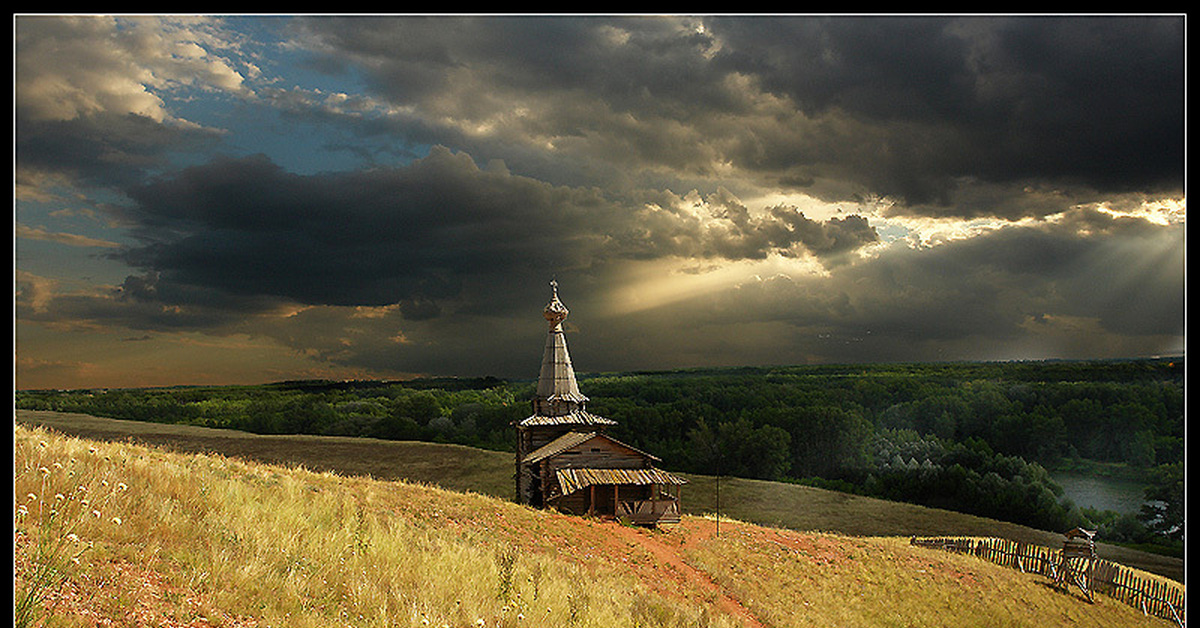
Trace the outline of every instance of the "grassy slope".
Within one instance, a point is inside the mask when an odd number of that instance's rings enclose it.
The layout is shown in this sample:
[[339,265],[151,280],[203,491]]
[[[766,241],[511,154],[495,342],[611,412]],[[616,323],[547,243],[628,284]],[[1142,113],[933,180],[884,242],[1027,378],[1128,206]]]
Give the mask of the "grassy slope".
[[[235,431],[106,419],[77,414],[17,410],[17,419],[81,437],[108,440],[132,439],[188,452],[212,452],[286,466],[300,465],[311,470],[336,472],[345,475],[369,475],[380,480],[402,479],[433,484],[450,490],[474,492],[511,500],[513,465],[511,455],[459,446],[340,437],[292,436],[264,436]],[[748,522],[803,531],[823,531],[858,536],[960,535],[965,536],[995,536],[1053,547],[1061,543],[1061,533],[1041,531],[1018,525],[948,511],[851,495],[810,487],[735,478],[721,478],[721,515]],[[1183,560],[1101,543],[1099,555],[1110,560],[1183,581]],[[691,483],[683,489],[683,505],[688,514],[716,513],[716,477],[687,475]]]
[[80,562],[61,561],[66,580],[46,590],[52,625],[197,626],[606,626],[859,626],[1028,626],[1085,625],[1097,628],[1165,625],[1103,595],[1090,605],[1075,593],[1053,590],[1044,579],[964,556],[910,547],[903,538],[860,538],[774,529],[724,520],[719,535],[712,519],[691,517],[665,531],[644,530],[531,509],[478,494],[452,492],[430,486],[279,467],[215,455],[182,454],[128,443],[95,443],[19,426],[14,429],[14,487],[25,512],[15,515],[15,590],[20,596],[38,562],[39,541],[64,540]]

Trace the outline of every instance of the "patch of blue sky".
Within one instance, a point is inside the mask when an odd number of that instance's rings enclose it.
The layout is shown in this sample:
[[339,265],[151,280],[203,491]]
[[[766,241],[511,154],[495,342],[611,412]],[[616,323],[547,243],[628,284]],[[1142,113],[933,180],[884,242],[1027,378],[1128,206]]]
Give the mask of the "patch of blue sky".
[[243,102],[218,105],[213,103],[201,105],[206,111],[188,107],[193,120],[223,131],[222,139],[210,154],[180,153],[171,161],[177,166],[196,165],[210,161],[214,153],[234,157],[262,154],[287,171],[298,174],[312,174],[356,169],[372,165],[405,163],[411,159],[395,152],[395,145],[404,143],[402,138],[385,134],[364,135],[354,128],[354,120],[306,115],[302,112],[286,111],[265,104]]
[[[408,147],[410,143],[383,120],[386,114],[378,111],[355,112],[355,116],[326,109],[324,99],[343,94],[350,98],[370,97],[369,85],[351,65],[331,63],[314,53],[288,41],[285,17],[267,16],[228,19],[227,24],[247,40],[242,52],[251,60],[264,59],[253,76],[247,73],[246,86],[255,94],[251,97],[228,94],[174,94],[170,106],[177,116],[223,133],[215,152],[234,157],[263,154],[291,173],[304,174],[349,170],[376,165],[401,165],[428,153],[429,146]],[[177,167],[209,162],[212,154],[180,153],[172,161]],[[270,54],[255,54],[268,48]]]
[[908,239],[912,235],[912,231],[905,226],[892,223],[880,222],[873,225],[881,241],[885,243],[890,243],[895,241]]

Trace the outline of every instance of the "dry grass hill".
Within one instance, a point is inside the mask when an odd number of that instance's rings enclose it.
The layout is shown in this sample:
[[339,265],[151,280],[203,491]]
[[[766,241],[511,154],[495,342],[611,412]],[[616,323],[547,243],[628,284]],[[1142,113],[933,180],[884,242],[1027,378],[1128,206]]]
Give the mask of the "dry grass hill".
[[[469,491],[511,501],[514,492],[512,455],[453,445],[341,437],[257,435],[239,431],[109,419],[79,414],[16,410],[19,422],[47,427],[69,435],[102,440],[132,440],[184,452],[209,452],[267,463],[383,479],[429,483],[449,490]],[[1061,534],[955,512],[852,495],[803,486],[724,477],[720,482],[720,514],[737,520],[801,531],[823,531],[855,536],[992,536],[1052,547],[1062,544]],[[1101,557],[1183,582],[1183,560],[1100,543]],[[684,474],[691,482],[684,490],[684,513],[699,515],[717,512],[717,478]]]
[[[723,519],[718,523],[710,516],[685,516],[682,524],[655,531],[529,509],[478,491],[452,490],[363,469],[334,473],[287,458],[283,450],[314,450],[312,461],[332,455],[324,443],[295,437],[286,445],[264,436],[227,435],[249,450],[275,448],[276,464],[265,463],[266,451],[211,453],[217,448],[174,442],[173,449],[132,442],[104,442],[129,433],[78,439],[28,424],[34,417],[22,416],[14,428],[14,591],[19,612],[23,598],[32,600],[30,625],[79,626],[249,627],[384,626],[823,626],[1061,626],[1126,627],[1171,625],[1101,595],[1091,605],[1076,592],[1053,589],[1047,580],[973,558],[909,546],[906,536],[804,532]],[[510,460],[464,449],[462,456],[480,456],[473,474],[502,463],[508,478]],[[416,464],[438,465],[417,448],[389,450]],[[366,466],[385,464],[357,449],[351,458]],[[438,478],[448,485],[471,482],[469,475]],[[328,447],[350,447],[339,439]],[[195,439],[217,435],[192,432]]]

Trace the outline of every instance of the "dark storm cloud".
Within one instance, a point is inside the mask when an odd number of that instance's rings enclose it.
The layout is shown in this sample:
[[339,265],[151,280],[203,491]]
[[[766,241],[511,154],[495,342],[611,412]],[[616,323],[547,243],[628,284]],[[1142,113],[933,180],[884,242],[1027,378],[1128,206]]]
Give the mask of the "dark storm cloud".
[[[443,117],[480,123],[503,119],[509,133],[485,138],[456,137],[475,157],[484,159],[504,141],[511,147],[523,136],[554,140],[562,169],[588,156],[592,175],[619,176],[620,164],[648,176],[672,167],[678,176],[710,177],[718,164],[759,185],[803,190],[829,200],[845,200],[851,193],[900,199],[903,211],[944,215],[1017,217],[1062,212],[1070,203],[1044,208],[1004,200],[1040,188],[1067,190],[1085,200],[1113,192],[1177,193],[1182,189],[1183,137],[1183,21],[1177,17],[729,17],[686,19],[558,17],[533,19],[469,18],[309,20],[304,28],[324,53],[359,68],[379,95],[398,105],[413,106],[427,121]],[[533,154],[510,153],[509,164],[530,172],[547,166]],[[979,186],[990,187],[990,202],[979,204]]]
[[758,77],[766,90],[789,97],[801,110],[815,117],[835,110],[868,125],[883,127],[876,163],[859,162],[876,193],[900,195],[915,204],[937,201],[960,176],[990,182],[1046,181],[1086,185],[1105,192],[1134,190],[1179,191],[1183,179],[1183,56],[1182,18],[1052,17],[960,18],[811,18],[713,19],[711,27],[729,44],[715,62]]
[[503,292],[517,279],[537,276],[536,286],[560,270],[581,269],[618,259],[703,258],[732,260],[765,258],[770,252],[832,259],[878,239],[864,218],[853,216],[822,222],[809,219],[792,207],[778,206],[757,217],[728,193],[688,201],[662,193],[646,196],[656,203],[631,206],[608,200],[595,189],[557,187],[499,170],[479,169],[467,155],[438,148],[426,158],[405,167],[305,176],[288,173],[264,157],[220,160],[126,191],[134,202],[123,215],[143,244],[112,255],[154,274],[159,285],[186,286],[243,297],[270,297],[307,304],[357,306],[400,304],[402,314],[411,319],[432,318],[441,312],[439,303],[457,299],[471,283],[473,303],[491,303],[488,283]]
[[68,177],[86,186],[119,186],[137,183],[149,172],[169,165],[167,154],[178,151],[196,151],[214,146],[217,134],[200,129],[166,126],[152,119],[134,114],[98,113],[72,120],[30,120],[18,111],[14,118],[14,151],[17,167],[15,172],[18,182],[35,180],[38,175],[50,173]]
[[[730,111],[740,102],[725,100],[729,92],[711,89],[714,79],[703,56],[715,45],[712,38],[688,27],[695,19],[530,17],[515,18],[495,17],[434,17],[397,20],[360,18],[298,20],[296,27],[321,41],[321,51],[359,66],[378,92],[398,102],[416,102],[426,104],[461,87],[456,82],[468,75],[505,95],[510,89],[520,93],[581,93],[618,111],[659,114],[714,107]],[[474,101],[483,110],[495,105],[496,94],[478,93]],[[569,125],[569,121],[550,119],[541,123]]]
[[[568,255],[559,220],[541,220],[541,213],[554,206],[577,208],[588,203],[570,191],[555,191],[530,180],[501,181],[476,169],[467,157],[436,151],[434,156],[409,168],[310,176],[291,175],[263,157],[222,161],[184,171],[180,176],[128,191],[137,204],[126,217],[140,225],[139,234],[149,243],[121,254],[132,265],[158,271],[170,282],[204,286],[233,294],[277,296],[308,304],[353,305],[383,305],[406,299],[436,299],[457,295],[461,276],[487,266],[500,270],[510,263],[524,263],[501,253],[520,244],[564,259]],[[414,314],[429,315],[428,307]]]

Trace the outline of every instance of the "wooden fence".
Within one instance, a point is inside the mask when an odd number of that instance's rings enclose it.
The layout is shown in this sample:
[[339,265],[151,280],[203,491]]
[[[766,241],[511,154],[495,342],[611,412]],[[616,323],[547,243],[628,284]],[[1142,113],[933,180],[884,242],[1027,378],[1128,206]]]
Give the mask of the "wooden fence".
[[[1185,628],[1185,591],[1182,586],[1141,576],[1133,570],[1113,562],[1098,558],[1089,560],[1084,572],[1088,590],[1107,595],[1142,610],[1144,614],[1156,616],[1173,621],[1181,628]],[[1056,580],[1062,561],[1061,550],[998,538],[971,538],[949,537],[920,539],[913,537],[910,542],[916,546],[935,548],[953,552],[973,555],[997,564],[1019,569],[1023,572],[1038,574]]]

